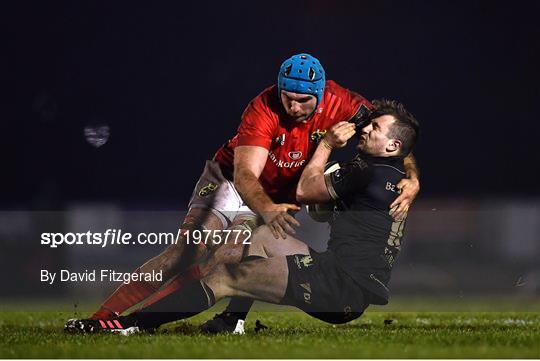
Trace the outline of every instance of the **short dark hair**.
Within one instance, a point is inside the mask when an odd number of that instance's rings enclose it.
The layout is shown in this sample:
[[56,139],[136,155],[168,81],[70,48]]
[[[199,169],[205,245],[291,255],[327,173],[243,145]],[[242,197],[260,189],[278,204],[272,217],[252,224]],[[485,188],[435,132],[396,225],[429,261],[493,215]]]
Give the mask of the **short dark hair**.
[[419,123],[413,115],[405,109],[403,104],[394,100],[381,99],[372,101],[374,108],[369,116],[372,119],[385,115],[390,115],[394,117],[395,121],[391,126],[387,135],[391,139],[398,139],[402,144],[399,155],[405,156],[409,154],[414,146],[419,135],[420,127]]

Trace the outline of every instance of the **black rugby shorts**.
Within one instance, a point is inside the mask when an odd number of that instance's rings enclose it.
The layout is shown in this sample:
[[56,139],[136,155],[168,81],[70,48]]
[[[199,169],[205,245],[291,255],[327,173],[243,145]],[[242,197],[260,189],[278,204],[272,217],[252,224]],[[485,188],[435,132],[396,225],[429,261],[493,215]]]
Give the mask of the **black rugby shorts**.
[[318,253],[310,249],[310,255],[291,255],[286,257],[289,271],[287,288],[283,303],[297,307],[311,315],[326,322],[337,324],[345,323],[360,317],[369,304],[369,292],[364,290],[354,282],[354,280],[338,267],[336,258],[330,250],[323,253]]

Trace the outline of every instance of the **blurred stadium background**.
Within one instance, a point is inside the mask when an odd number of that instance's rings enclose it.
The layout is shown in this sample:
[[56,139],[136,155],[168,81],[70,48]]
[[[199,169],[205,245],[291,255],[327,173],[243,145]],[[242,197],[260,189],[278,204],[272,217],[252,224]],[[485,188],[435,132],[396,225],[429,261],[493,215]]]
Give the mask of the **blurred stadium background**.
[[[147,230],[175,232],[203,163],[233,134],[245,105],[260,91],[274,82],[280,62],[293,53],[306,50],[319,58],[331,78],[371,99],[383,97],[402,100],[422,123],[423,136],[415,152],[422,172],[422,191],[410,215],[403,251],[393,273],[392,294],[420,297],[437,295],[458,299],[482,296],[496,304],[498,297],[523,298],[540,297],[540,203],[537,138],[540,130],[540,44],[540,2],[523,0],[512,6],[503,1],[447,2],[340,1],[176,3],[89,2],[24,2],[2,3],[0,14],[3,44],[0,130],[3,159],[0,206],[0,297],[3,303],[49,299],[79,300],[103,298],[115,285],[88,284],[47,286],[39,283],[39,269],[108,267],[129,271],[160,250],[157,246],[47,248],[39,244],[39,233],[118,228],[134,233]],[[321,250],[327,237],[326,225],[309,223],[304,213],[299,218],[310,227],[302,228],[299,237]],[[343,151],[339,158],[347,158],[352,152]]]

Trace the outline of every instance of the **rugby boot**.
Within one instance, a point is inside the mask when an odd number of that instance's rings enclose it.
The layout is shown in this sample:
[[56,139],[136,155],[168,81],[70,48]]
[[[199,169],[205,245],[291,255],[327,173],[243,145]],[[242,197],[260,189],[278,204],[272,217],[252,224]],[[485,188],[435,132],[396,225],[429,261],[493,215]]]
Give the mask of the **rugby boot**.
[[201,330],[206,333],[210,333],[215,334],[220,333],[245,334],[244,325],[245,321],[236,317],[232,312],[224,312],[215,315],[213,319],[207,321],[201,326]]
[[132,334],[141,332],[144,330],[137,325],[135,318],[128,316],[120,316],[120,317],[108,320],[100,319],[69,319],[64,326],[64,332],[74,334],[97,333],[115,333],[128,336]]

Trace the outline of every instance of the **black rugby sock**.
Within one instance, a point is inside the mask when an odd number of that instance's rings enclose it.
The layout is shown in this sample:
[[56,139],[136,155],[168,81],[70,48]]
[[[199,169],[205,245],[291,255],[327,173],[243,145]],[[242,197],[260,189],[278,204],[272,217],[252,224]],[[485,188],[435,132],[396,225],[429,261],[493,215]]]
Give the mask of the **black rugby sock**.
[[[255,301],[249,298],[239,297],[233,297],[226,308],[224,312],[229,313],[233,316],[238,319],[245,320],[254,302]],[[261,259],[265,257],[251,255],[253,256],[246,256],[241,262],[246,262],[258,259]]]
[[156,328],[163,324],[174,321],[191,317],[209,308],[215,304],[215,298],[212,290],[202,281],[197,281],[187,286],[181,290],[171,294],[152,305],[140,311],[135,312],[130,315],[136,319],[138,325],[145,329],[149,329]]
[[245,320],[254,302],[255,301],[249,298],[237,297],[232,298],[225,311],[225,312],[229,313],[233,316],[238,319]]

